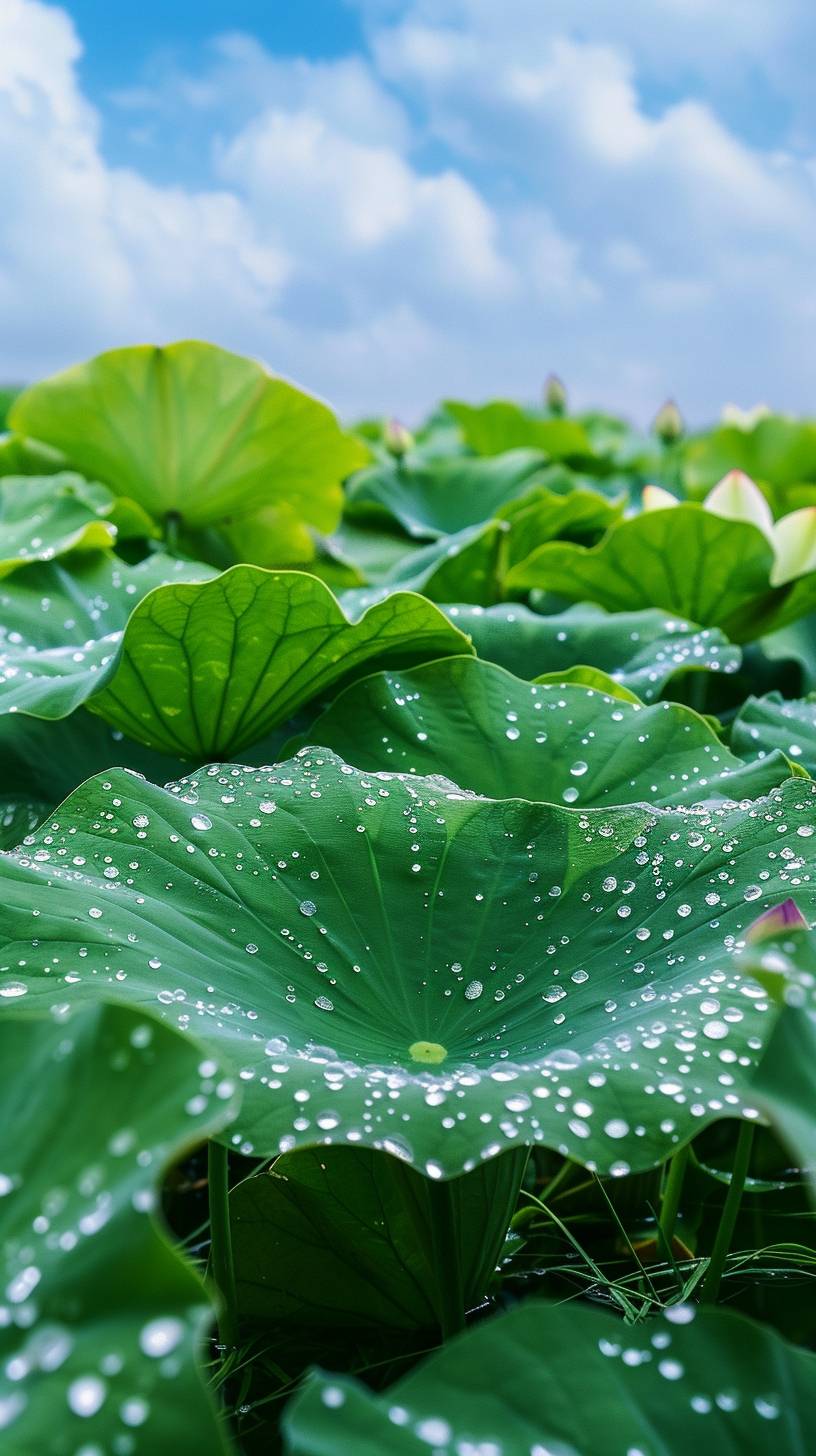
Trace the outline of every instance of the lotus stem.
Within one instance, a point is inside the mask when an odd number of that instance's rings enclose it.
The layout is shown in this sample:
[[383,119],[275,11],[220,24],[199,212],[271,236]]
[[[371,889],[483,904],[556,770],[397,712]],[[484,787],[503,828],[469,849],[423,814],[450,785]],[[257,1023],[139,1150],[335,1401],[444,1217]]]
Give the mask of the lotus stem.
[[238,1332],[237,1300],[229,1209],[228,1149],[212,1139],[208,1145],[208,1181],[211,1245],[210,1258],[210,1273],[219,1298],[218,1329],[219,1344],[228,1350],[237,1346]]
[[688,675],[689,679],[689,706],[701,716],[705,715],[706,709],[708,681],[708,675],[705,671],[699,669],[691,671]]
[[701,1303],[715,1303],[718,1297],[721,1281],[739,1210],[750,1160],[754,1136],[754,1125],[744,1120],[741,1124],[736,1146],[730,1184],[723,1208],[708,1268],[701,1288]]
[[669,1257],[671,1257],[673,1235],[687,1166],[690,1154],[690,1144],[686,1144],[673,1155],[669,1162],[668,1173],[661,1203],[659,1230]]
[[177,511],[168,511],[165,517],[164,543],[168,552],[174,555],[178,554],[179,536],[179,530],[181,522],[181,517]]
[[450,1182],[446,1180],[428,1183],[432,1264],[435,1278],[436,1304],[442,1338],[446,1341],[465,1327],[464,1297],[458,1231],[453,1194]]

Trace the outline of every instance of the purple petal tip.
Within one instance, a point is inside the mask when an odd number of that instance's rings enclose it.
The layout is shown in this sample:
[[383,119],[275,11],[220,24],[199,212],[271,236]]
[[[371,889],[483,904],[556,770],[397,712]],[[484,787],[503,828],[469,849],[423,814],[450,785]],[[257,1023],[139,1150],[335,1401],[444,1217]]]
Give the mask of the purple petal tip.
[[751,944],[778,937],[788,932],[808,929],[808,923],[793,898],[789,898],[779,904],[769,908],[753,922],[746,932],[746,943]]

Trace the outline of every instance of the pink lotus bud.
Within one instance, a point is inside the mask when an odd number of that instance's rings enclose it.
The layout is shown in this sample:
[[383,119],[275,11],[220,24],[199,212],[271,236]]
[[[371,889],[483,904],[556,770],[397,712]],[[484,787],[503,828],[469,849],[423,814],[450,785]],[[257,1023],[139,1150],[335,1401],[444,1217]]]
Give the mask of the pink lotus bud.
[[673,400],[669,399],[664,403],[655,416],[652,427],[653,431],[666,446],[678,441],[683,435],[685,431],[684,421],[677,405]]
[[414,438],[410,431],[396,418],[389,418],[385,423],[383,429],[383,441],[386,448],[393,457],[402,458],[414,445]]
[[771,907],[758,917],[747,930],[745,938],[748,945],[771,939],[777,939],[788,933],[809,929],[808,924],[792,897],[776,905]]

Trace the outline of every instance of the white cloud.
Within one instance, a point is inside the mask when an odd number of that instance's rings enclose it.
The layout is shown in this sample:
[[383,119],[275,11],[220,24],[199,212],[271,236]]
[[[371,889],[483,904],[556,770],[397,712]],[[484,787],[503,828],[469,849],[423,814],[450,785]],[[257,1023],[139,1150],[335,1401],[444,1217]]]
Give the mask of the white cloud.
[[18,378],[61,365],[98,348],[136,339],[188,334],[203,326],[234,334],[234,320],[271,306],[290,268],[283,251],[261,240],[243,203],[226,191],[199,191],[156,186],[130,171],[107,167],[100,155],[97,118],[78,90],[74,66],[81,50],[65,12],[30,0],[2,0],[0,7],[0,163],[3,205],[0,215],[0,313],[3,319],[0,364],[4,378]]
[[[133,82],[117,101],[155,146],[187,129],[197,143],[205,185],[158,185],[143,172],[110,165],[101,147],[99,121],[78,83],[79,42],[65,10],[33,0],[0,0],[0,160],[4,205],[0,217],[0,375],[29,376],[119,342],[197,334],[261,355],[350,412],[389,408],[411,416],[443,394],[532,396],[551,367],[565,375],[577,395],[650,416],[662,396],[676,393],[691,417],[714,411],[725,396],[807,409],[814,364],[812,259],[816,238],[815,164],[783,143],[760,151],[723,120],[700,84],[682,96],[674,80],[661,101],[646,83],[667,74],[666,56],[708,81],[723,69],[724,37],[735,20],[732,0],[637,0],[625,8],[584,0],[578,25],[573,0],[503,0],[431,0],[367,5],[371,54],[326,61],[272,57],[252,36],[217,37],[195,75],[165,65]],[[804,0],[744,0],[732,39],[733,77],[717,80],[723,96],[763,64],[786,65]]]

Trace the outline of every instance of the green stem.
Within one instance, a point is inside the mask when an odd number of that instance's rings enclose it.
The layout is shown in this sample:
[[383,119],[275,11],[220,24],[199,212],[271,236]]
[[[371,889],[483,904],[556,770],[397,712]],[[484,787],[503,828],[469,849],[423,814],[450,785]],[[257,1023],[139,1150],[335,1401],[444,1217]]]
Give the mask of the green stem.
[[706,708],[708,681],[708,675],[706,671],[697,669],[688,673],[689,685],[689,706],[700,715],[705,715]]
[[431,1256],[435,1279],[436,1306],[443,1340],[447,1340],[465,1327],[464,1296],[458,1234],[451,1183],[446,1180],[428,1183],[431,1244]]
[[229,1210],[228,1149],[211,1139],[208,1145],[208,1182],[211,1244],[210,1261],[211,1276],[219,1297],[218,1333],[219,1343],[228,1350],[237,1346],[238,1331],[237,1302]]
[[754,1124],[743,1120],[740,1127],[734,1158],[730,1182],[707,1271],[701,1288],[701,1301],[705,1303],[715,1303],[718,1297],[720,1285],[740,1206],[751,1154],[754,1135]]
[[169,554],[177,556],[179,547],[179,531],[181,523],[181,515],[175,511],[169,511],[165,517],[164,544]]
[[670,1160],[668,1174],[662,1199],[659,1223],[659,1231],[666,1248],[669,1258],[673,1247],[673,1234],[685,1175],[690,1153],[690,1144],[687,1144],[676,1152]]

